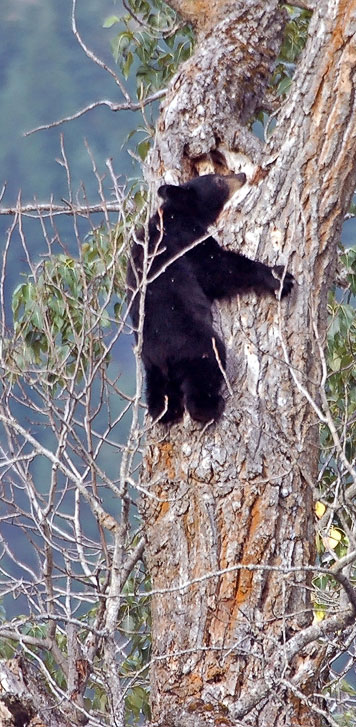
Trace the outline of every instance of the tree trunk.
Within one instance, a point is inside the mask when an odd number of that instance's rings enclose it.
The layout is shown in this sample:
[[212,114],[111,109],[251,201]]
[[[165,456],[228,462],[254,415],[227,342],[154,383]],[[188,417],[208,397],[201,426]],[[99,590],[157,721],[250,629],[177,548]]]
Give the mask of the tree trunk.
[[[42,727],[49,724],[53,727],[69,727],[74,724],[80,724],[81,720],[75,710],[69,708],[66,704],[67,717],[63,714],[55,700],[49,692],[45,681],[34,665],[30,661],[20,657],[16,657],[7,661],[0,660],[0,727],[24,727],[28,725],[35,727]],[[81,723],[85,724],[86,719]]]
[[334,271],[336,247],[355,181],[356,149],[355,77],[356,71],[356,0],[319,1],[311,19],[308,42],[299,63],[289,96],[278,113],[276,131],[262,146],[243,125],[263,103],[263,93],[280,46],[285,17],[276,0],[242,0],[207,4],[173,1],[169,4],[199,18],[197,51],[174,78],[162,109],[151,166],[155,177],[177,182],[225,164],[234,171],[245,170],[250,184],[249,195],[225,217],[220,242],[268,264],[286,264],[298,282],[289,300],[260,299],[253,294],[220,306],[215,323],[221,330],[228,348],[228,378],[232,389],[222,421],[203,429],[188,418],[168,431],[156,426],[147,444],[143,478],[151,493],[142,503],[147,539],[146,555],[154,592],[152,603],[153,646],[152,689],[153,721],[162,726],[241,725],[260,727],[300,726],[313,727],[321,724],[318,701],[314,698],[323,652],[314,639],[341,626],[329,620],[322,627],[310,628],[313,617],[310,592],[311,568],[315,564],[313,492],[318,462],[318,390],[322,375],[319,349],[326,332],[326,296]]

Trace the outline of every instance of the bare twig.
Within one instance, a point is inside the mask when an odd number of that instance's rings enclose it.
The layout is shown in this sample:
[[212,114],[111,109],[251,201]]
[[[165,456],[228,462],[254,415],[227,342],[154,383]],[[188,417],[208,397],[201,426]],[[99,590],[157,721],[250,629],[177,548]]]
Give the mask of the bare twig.
[[166,93],[167,89],[162,89],[138,102],[131,101],[120,103],[116,103],[106,99],[93,102],[84,107],[75,113],[50,123],[41,125],[30,130],[24,133],[24,136],[28,136],[39,131],[45,130],[56,127],[79,118],[95,108],[102,106],[107,106],[110,110],[115,112],[120,111],[136,111],[141,110],[146,106],[163,97]]
[[76,4],[77,0],[72,0],[72,31],[78,43],[89,59],[101,68],[111,75],[115,82],[118,86],[127,102],[130,103],[131,99],[129,94],[121,80],[117,75],[106,63],[96,56],[94,52],[86,46],[79,33],[76,22]]

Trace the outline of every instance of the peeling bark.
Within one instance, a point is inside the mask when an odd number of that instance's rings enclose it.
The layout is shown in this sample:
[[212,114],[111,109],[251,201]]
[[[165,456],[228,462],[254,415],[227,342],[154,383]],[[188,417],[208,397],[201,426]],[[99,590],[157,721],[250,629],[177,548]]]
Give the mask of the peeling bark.
[[286,263],[297,279],[296,289],[288,301],[261,300],[252,295],[220,306],[216,317],[229,351],[228,376],[233,390],[221,422],[202,431],[186,416],[183,424],[166,431],[157,427],[147,445],[143,477],[146,488],[149,481],[155,498],[146,497],[142,505],[147,537],[147,559],[155,593],[152,603],[153,639],[152,698],[153,720],[161,726],[235,724],[258,727],[318,727],[322,719],[307,700],[316,688],[323,651],[312,645],[288,657],[285,650],[292,637],[311,624],[310,575],[302,567],[315,564],[313,494],[318,462],[318,419],[302,388],[317,400],[321,373],[315,331],[316,320],[321,340],[325,337],[327,289],[331,282],[340,230],[356,180],[356,120],[355,97],[356,65],[356,0],[319,2],[310,24],[310,38],[300,62],[289,97],[280,111],[275,133],[256,155],[250,151],[257,146],[243,125],[263,101],[263,93],[281,41],[283,17],[276,0],[246,0],[229,4],[228,15],[210,32],[206,19],[194,57],[181,67],[163,104],[152,163],[155,176],[182,181],[196,173],[203,158],[214,165],[214,150],[222,149],[232,168],[232,150],[239,153],[236,164],[250,176],[250,194],[224,217],[220,242],[269,264]]
[[[222,141],[230,149],[235,149],[239,138],[239,127],[251,119],[257,108],[263,106],[264,92],[280,47],[286,17],[286,13],[280,9],[278,0],[270,0],[267,8],[265,2],[249,0],[245,2],[212,3],[211,25],[206,19],[207,30],[201,39],[193,56],[183,64],[173,79],[163,105],[157,128],[157,138],[156,154],[153,161],[155,178],[161,175],[172,181],[182,181],[194,175],[196,163],[216,149]],[[222,18],[215,22],[219,4]]]
[[87,720],[81,721],[77,714],[68,715],[67,719],[63,714],[50,696],[46,685],[34,666],[28,661],[19,657],[6,661],[0,661],[0,726],[5,727],[42,727],[49,724],[53,727],[69,727],[74,724],[85,724]]

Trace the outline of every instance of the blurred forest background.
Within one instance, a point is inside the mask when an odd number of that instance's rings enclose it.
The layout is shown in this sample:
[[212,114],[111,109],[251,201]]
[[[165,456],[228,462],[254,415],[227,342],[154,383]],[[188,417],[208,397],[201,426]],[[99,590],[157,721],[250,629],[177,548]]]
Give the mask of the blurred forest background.
[[[58,203],[69,196],[65,169],[57,160],[60,156],[60,133],[64,138],[64,146],[71,172],[74,198],[82,184],[80,196],[83,200],[83,189],[89,202],[98,201],[97,184],[85,143],[90,147],[100,174],[107,174],[105,160],[111,157],[114,170],[122,184],[141,174],[139,165],[128,152],[124,140],[140,124],[141,113],[129,111],[115,113],[102,106],[81,117],[62,126],[24,136],[26,131],[73,114],[88,104],[101,99],[119,100],[119,91],[110,75],[89,60],[79,45],[71,29],[72,1],[52,2],[48,0],[3,0],[0,31],[0,188],[6,183],[6,191],[2,200],[2,207],[14,206],[20,192],[23,205],[34,200],[47,203],[51,198]],[[106,29],[103,25],[107,16],[122,13],[122,3],[111,0],[87,0],[78,2],[76,19],[79,31],[87,46],[111,67],[115,67],[110,41],[117,33],[117,27]],[[11,295],[22,279],[21,273],[29,271],[19,237],[13,237],[9,252],[6,286],[7,318],[8,327],[12,329]],[[34,262],[39,261],[46,247],[39,221],[23,218],[24,233]],[[71,217],[61,215],[56,218],[57,233],[69,254],[78,255]],[[117,353],[124,376],[133,379],[134,374],[131,338],[123,335],[120,340]],[[4,251],[6,232],[13,220],[8,216],[0,216],[0,246]],[[103,215],[99,214],[92,219],[100,226]],[[84,222],[80,231],[85,236],[89,226]],[[53,246],[53,252],[63,252],[59,247]],[[128,87],[135,88],[134,77]],[[135,148],[137,136],[130,145]],[[111,190],[106,188],[108,198]]]
[[[0,180],[8,182],[5,202],[13,204],[21,188],[23,200],[35,196],[40,200],[47,200],[51,191],[58,200],[67,194],[66,178],[62,168],[54,161],[59,154],[59,128],[24,137],[24,132],[73,113],[92,101],[108,98],[115,102],[117,98],[116,87],[109,75],[89,61],[78,44],[71,30],[71,2],[67,0],[59,3],[42,0],[2,0],[2,22],[0,28],[0,101],[1,107],[0,144]],[[128,112],[115,114],[106,108],[98,108],[88,115],[63,126],[66,151],[71,164],[74,186],[85,180],[88,196],[93,191],[90,185],[95,183],[90,172],[91,165],[83,141],[85,136],[98,163],[110,155],[125,176],[137,172],[132,159],[122,147],[127,135],[138,123],[139,114]],[[114,65],[109,38],[116,34],[115,28],[111,31],[102,27],[106,16],[114,12],[120,15],[121,5],[110,0],[86,0],[77,4],[77,21],[80,32],[87,45],[108,64]]]
[[[139,124],[140,114],[129,111],[114,113],[105,107],[100,107],[74,121],[55,128],[24,136],[26,131],[72,114],[91,102],[105,98],[118,102],[118,90],[110,76],[87,58],[71,31],[71,1],[67,0],[58,3],[45,0],[3,0],[0,30],[0,187],[6,182],[6,191],[1,205],[7,207],[15,204],[20,191],[23,204],[36,198],[40,202],[50,201],[51,195],[56,203],[69,197],[65,170],[56,160],[60,155],[60,132],[64,134],[64,145],[71,171],[74,195],[83,182],[88,201],[95,201],[97,184],[91,169],[91,163],[84,141],[88,143],[100,172],[105,174],[105,159],[111,157],[116,174],[122,175],[122,182],[140,174],[139,166],[123,147],[127,136]],[[103,29],[104,18],[113,12],[120,14],[121,4],[106,0],[87,0],[78,3],[77,22],[80,33],[88,46],[109,65],[115,66],[109,42],[118,29]],[[7,287],[10,299],[12,291],[20,281],[20,272],[26,269],[23,250],[11,246]],[[40,254],[44,244],[39,222],[26,219],[24,230],[33,258]],[[61,240],[74,255],[73,226],[71,220],[61,216],[57,222]],[[0,217],[0,238],[3,246],[6,231],[11,221],[8,217]]]

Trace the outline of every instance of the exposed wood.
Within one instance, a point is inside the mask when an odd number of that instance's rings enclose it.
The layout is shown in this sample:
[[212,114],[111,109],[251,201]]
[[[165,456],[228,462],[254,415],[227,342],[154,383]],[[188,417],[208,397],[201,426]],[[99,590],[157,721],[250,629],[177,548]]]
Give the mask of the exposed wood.
[[87,720],[81,722],[80,715],[74,713],[66,718],[51,697],[43,678],[29,661],[19,657],[6,661],[0,661],[0,726],[5,727],[45,727],[49,724],[53,727],[69,727],[74,724],[85,724]]
[[[263,106],[264,94],[281,42],[286,13],[280,9],[278,0],[270,0],[268,6],[261,0],[246,0],[246,2],[230,2],[220,21],[205,33],[193,56],[183,64],[173,80],[167,94],[157,126],[157,137],[156,153],[151,160],[155,177],[163,176],[170,181],[184,181],[195,173],[196,162],[216,149],[222,141],[228,149],[235,149],[239,140],[239,151],[246,151],[241,146],[241,139],[247,139],[242,126],[250,120],[258,107]],[[248,153],[256,144],[252,138],[246,141]]]

